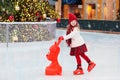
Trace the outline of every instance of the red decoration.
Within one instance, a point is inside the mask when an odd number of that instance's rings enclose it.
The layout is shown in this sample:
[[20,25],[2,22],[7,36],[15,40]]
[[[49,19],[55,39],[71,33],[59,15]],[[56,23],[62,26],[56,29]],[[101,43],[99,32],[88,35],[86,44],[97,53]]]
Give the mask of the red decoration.
[[40,16],[39,12],[36,12],[36,16]]
[[57,18],[56,20],[59,24],[61,22],[60,18]]
[[12,21],[14,20],[14,16],[10,15],[12,16],[9,16],[9,20]]
[[38,21],[44,20],[43,19],[43,17],[41,15],[38,19]]

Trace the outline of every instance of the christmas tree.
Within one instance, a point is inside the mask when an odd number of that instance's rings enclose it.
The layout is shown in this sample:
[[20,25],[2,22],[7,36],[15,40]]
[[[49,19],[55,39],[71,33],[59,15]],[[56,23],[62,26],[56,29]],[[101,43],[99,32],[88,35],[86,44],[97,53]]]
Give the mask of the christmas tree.
[[58,13],[56,11],[55,13],[54,7],[49,4],[48,0],[3,0],[1,1],[0,2],[0,22],[28,22],[41,21],[46,19],[46,17],[49,17],[51,19],[55,19],[59,17]]
[[4,22],[8,21],[10,15],[12,18],[12,15],[14,15],[16,11],[15,12],[14,6],[10,0],[0,0],[0,21],[4,21]]

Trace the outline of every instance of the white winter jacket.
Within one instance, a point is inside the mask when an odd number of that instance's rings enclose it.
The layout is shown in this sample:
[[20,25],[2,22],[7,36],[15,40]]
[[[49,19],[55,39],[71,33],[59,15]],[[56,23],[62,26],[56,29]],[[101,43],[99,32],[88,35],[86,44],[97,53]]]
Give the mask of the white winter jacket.
[[70,47],[72,48],[80,46],[84,44],[85,43],[81,35],[80,34],[79,28],[78,27],[74,27],[73,31],[69,34],[64,36],[63,35],[64,40],[70,39],[71,37],[71,42]]

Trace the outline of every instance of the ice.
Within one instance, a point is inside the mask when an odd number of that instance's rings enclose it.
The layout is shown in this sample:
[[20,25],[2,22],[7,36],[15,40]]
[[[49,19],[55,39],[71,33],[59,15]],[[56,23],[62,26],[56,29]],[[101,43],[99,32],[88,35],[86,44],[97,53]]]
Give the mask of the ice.
[[82,64],[85,74],[83,75],[76,75],[76,76],[72,74],[74,72],[72,71],[76,69],[76,63],[75,58],[69,55],[69,48],[63,40],[61,44],[60,45],[61,51],[59,57],[59,62],[63,69],[62,75],[60,76],[46,76],[45,73],[45,69],[50,63],[51,62],[46,59],[46,55],[49,51],[49,47],[56,41],[59,36],[64,35],[65,35],[65,30],[57,30],[56,33],[56,38],[52,40],[48,41],[22,43],[9,43],[9,45],[10,46],[6,47],[6,43],[0,43],[0,80],[120,80],[120,56],[120,35],[118,34],[109,34],[90,32],[80,32],[81,36],[82,35],[86,42],[88,48],[88,52],[86,54],[97,64],[93,71],[89,73],[87,71],[87,64],[82,58]]

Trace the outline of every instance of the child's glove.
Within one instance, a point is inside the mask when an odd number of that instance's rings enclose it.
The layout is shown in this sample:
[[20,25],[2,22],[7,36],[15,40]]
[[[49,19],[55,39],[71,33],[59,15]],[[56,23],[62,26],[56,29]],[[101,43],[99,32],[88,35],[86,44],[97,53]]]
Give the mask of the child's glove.
[[66,40],[66,42],[68,46],[69,47],[70,47],[71,41],[71,39],[67,39],[69,40]]
[[64,40],[63,36],[61,36],[60,35],[59,40]]

